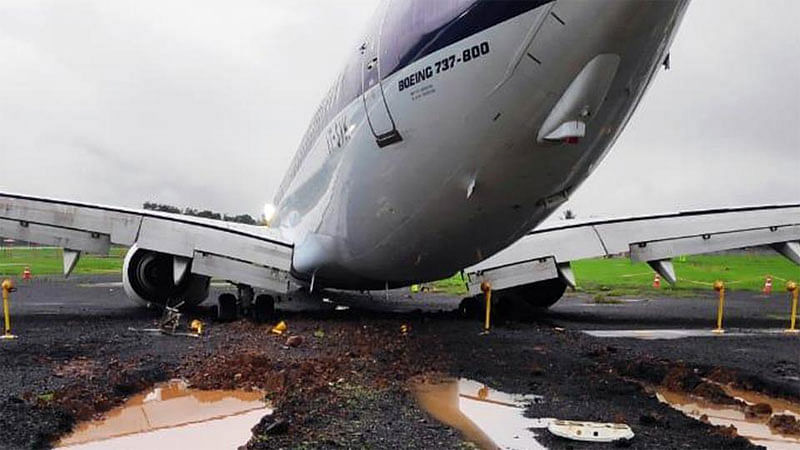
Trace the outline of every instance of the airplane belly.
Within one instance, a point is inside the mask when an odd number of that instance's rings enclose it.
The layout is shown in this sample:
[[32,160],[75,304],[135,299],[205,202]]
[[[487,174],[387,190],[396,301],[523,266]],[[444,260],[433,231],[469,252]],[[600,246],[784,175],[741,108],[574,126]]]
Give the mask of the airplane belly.
[[[484,259],[506,247],[547,217],[590,173],[622,130],[667,50],[686,3],[623,1],[598,4],[563,0],[529,12],[427,56],[384,80],[384,95],[404,141],[382,148],[365,144],[352,149],[348,163],[340,165],[343,183],[320,229],[326,234],[343,237],[335,263],[328,268],[335,287],[373,288],[441,278]],[[538,135],[548,117],[594,57],[607,54],[619,56],[605,96],[585,120],[585,134],[576,142],[543,142]]]

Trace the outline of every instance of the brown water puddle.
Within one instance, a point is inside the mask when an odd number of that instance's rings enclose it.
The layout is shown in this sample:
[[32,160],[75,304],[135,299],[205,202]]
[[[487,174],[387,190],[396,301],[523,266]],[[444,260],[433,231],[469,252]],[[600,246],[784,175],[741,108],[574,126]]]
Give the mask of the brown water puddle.
[[193,449],[235,448],[245,443],[251,436],[250,430],[263,416],[273,412],[263,400],[264,393],[256,391],[205,391],[190,389],[184,381],[176,380],[155,387],[149,392],[134,396],[121,406],[107,413],[102,420],[86,422],[78,425],[72,434],[61,440],[55,447],[68,447],[72,449],[127,449],[182,448],[190,441]]
[[[770,450],[795,450],[800,448],[800,437],[779,434],[771,429],[768,425],[769,416],[755,417],[747,417],[742,409],[729,405],[719,405],[685,393],[680,393],[659,388],[656,394],[659,400],[690,417],[699,420],[704,414],[712,425],[727,426],[731,425],[735,426],[739,435],[746,438],[754,444],[763,446]],[[730,396],[750,404],[765,403],[771,406],[774,414],[788,414],[800,418],[800,404],[793,403],[788,401],[769,397],[762,394],[734,389],[728,386],[723,386],[724,391]]]
[[541,397],[509,394],[492,389],[481,383],[466,379],[451,379],[447,378],[435,381],[418,380],[413,383],[413,388],[420,406],[438,420],[461,431],[465,438],[486,450],[505,449],[545,449],[535,440],[535,434],[528,428],[546,428],[548,421],[543,419],[531,419],[523,416],[526,405],[533,402],[541,401]]

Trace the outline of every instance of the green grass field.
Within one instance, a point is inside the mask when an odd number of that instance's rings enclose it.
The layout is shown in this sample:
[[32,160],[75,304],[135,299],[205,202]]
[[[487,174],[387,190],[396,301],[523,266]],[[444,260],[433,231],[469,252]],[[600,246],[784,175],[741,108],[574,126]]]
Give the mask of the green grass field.
[[[691,296],[701,290],[711,290],[711,284],[718,279],[725,282],[728,290],[761,291],[766,275],[773,275],[774,291],[782,291],[786,280],[800,280],[800,269],[781,256],[758,252],[741,252],[743,253],[690,256],[673,260],[679,282],[673,287],[662,281],[661,292],[679,296]],[[656,292],[652,287],[654,272],[644,263],[632,263],[626,258],[579,260],[572,264],[580,291],[611,297]],[[62,250],[52,248],[3,248],[0,252],[0,276],[20,277],[25,266],[29,266],[34,276],[62,274]],[[120,273],[126,249],[114,247],[109,256],[83,255],[74,272],[78,274]],[[461,295],[466,293],[462,278],[458,275],[431,284],[436,290]]]
[[[12,276],[21,278],[23,270],[26,266],[30,267],[33,276],[59,274],[63,273],[62,249],[48,247],[42,248],[21,248],[5,247],[0,250],[0,276]],[[113,247],[108,256],[92,255],[82,255],[73,273],[78,274],[91,274],[120,273],[124,256],[127,248]]]
[[[743,252],[736,254],[721,254],[689,256],[672,260],[678,280],[674,287],[661,280],[662,291],[670,291],[678,295],[688,295],[699,290],[711,290],[715,280],[724,281],[727,290],[761,291],[767,275],[773,276],[773,291],[783,291],[786,280],[800,280],[800,268],[781,256],[772,254]],[[645,263],[633,263],[627,258],[583,260],[572,264],[580,289],[589,292],[606,292],[610,297],[619,292],[626,295],[656,291],[652,286],[655,272]]]

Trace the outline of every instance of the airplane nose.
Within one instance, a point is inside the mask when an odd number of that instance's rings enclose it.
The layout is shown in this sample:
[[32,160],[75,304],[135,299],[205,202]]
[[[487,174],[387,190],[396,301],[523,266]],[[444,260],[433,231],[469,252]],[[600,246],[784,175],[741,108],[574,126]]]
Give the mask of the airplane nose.
[[529,59],[522,69],[534,77],[542,70],[550,70],[556,66],[562,75],[571,74],[565,83],[577,75],[592,60],[599,55],[616,55],[623,60],[649,60],[641,67],[647,72],[652,66],[650,58],[658,58],[659,63],[665,56],[671,42],[671,38],[688,4],[688,0],[609,0],[605,1],[559,0],[553,4],[529,42],[524,53]]
[[557,27],[582,35],[585,40],[595,40],[601,43],[617,40],[631,39],[654,34],[663,33],[665,24],[673,20],[676,15],[680,17],[690,0],[612,0],[596,1],[574,0],[558,0],[552,6],[549,20],[545,22],[544,26]]

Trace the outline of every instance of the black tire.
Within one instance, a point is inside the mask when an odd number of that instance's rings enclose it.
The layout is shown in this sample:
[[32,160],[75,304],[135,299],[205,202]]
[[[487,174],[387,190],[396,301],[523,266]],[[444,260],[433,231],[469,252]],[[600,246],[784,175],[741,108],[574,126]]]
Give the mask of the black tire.
[[459,314],[463,317],[469,319],[477,319],[482,317],[483,312],[484,308],[481,301],[478,297],[467,297],[462,300],[459,306]]
[[235,320],[237,317],[237,301],[236,296],[230,293],[225,293],[218,296],[217,320],[221,322],[227,322]]
[[274,317],[275,309],[275,300],[271,295],[261,294],[255,297],[255,299],[252,311],[252,317],[255,322],[260,323],[266,322]]

